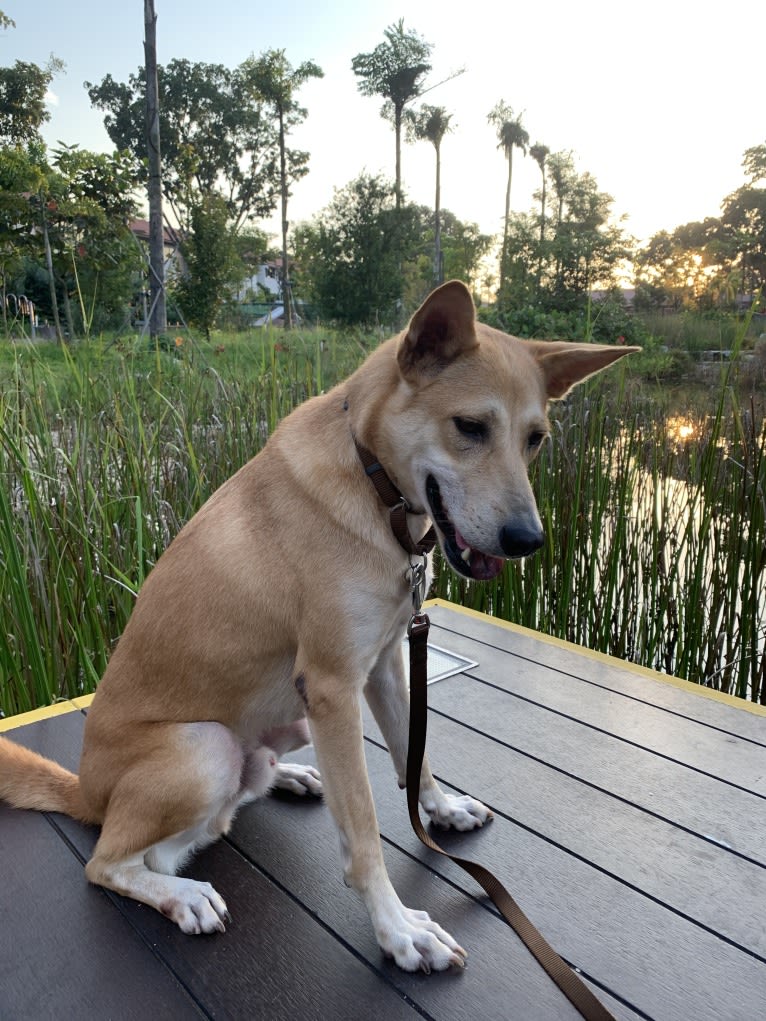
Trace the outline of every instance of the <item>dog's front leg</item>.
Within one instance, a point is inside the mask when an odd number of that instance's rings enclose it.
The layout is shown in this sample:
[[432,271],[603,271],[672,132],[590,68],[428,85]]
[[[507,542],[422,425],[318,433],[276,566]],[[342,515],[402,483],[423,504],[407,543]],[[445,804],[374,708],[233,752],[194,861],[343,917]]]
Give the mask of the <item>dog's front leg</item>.
[[377,940],[382,950],[405,970],[430,972],[464,964],[465,952],[448,933],[430,919],[427,913],[410,909],[403,905],[392,886],[384,864],[377,821],[364,758],[362,721],[358,691],[354,685],[306,668],[301,674],[299,687],[306,703],[308,719],[323,780],[325,798],[339,828],[345,881],[362,896],[368,910]]
[[[400,787],[405,787],[408,746],[409,716],[409,693],[404,668],[401,640],[397,640],[384,651],[370,676],[364,692],[368,703],[382,732],[395,766]],[[422,807],[434,823],[440,826],[465,831],[479,827],[492,818],[492,812],[479,801],[467,795],[451,795],[442,791],[433,776],[426,753],[423,760],[420,779],[419,800]]]

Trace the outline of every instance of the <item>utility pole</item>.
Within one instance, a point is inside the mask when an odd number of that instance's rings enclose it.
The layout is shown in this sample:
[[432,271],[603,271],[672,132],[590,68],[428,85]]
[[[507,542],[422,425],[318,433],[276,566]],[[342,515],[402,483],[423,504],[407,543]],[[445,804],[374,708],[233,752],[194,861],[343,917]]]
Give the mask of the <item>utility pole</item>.
[[162,207],[162,188],[156,41],[156,17],[153,0],[144,0],[146,93],[146,127],[149,177],[147,186],[148,194],[150,242],[150,295],[149,330],[151,339],[155,342],[167,332],[167,320],[164,275],[164,231]]

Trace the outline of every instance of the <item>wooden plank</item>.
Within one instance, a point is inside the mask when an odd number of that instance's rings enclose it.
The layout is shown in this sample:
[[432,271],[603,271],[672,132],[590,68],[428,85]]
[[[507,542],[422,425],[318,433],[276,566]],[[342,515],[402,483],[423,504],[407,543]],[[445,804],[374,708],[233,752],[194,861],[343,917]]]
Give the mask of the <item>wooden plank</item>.
[[110,905],[104,894],[85,883],[81,865],[41,813],[15,811],[0,804],[0,873],[2,880],[0,904],[0,1017],[12,1021],[70,1018],[97,1018],[128,1019],[146,1017],[170,1019],[197,1018],[202,1016],[192,997]]
[[[80,862],[89,858],[98,831],[53,814],[56,827],[68,842],[51,848],[52,861],[64,863],[68,871],[67,886],[102,904],[110,924],[93,924],[90,938],[98,942],[100,975],[108,976],[121,968],[121,943],[108,935],[115,928],[123,930],[146,951],[146,1013],[113,1014],[114,1017],[163,1016],[162,988],[158,986],[156,1011],[152,981],[153,970],[177,975],[205,1012],[214,1017],[267,1017],[272,1021],[333,1018],[354,1021],[363,1016],[386,1021],[412,1016],[412,1007],[339,941],[283,891],[223,842],[205,852],[193,865],[191,872],[215,884],[225,897],[235,918],[226,934],[198,938],[184,935],[156,911],[122,897],[86,886]],[[79,712],[23,727],[10,736],[71,768],[78,758],[84,718]],[[80,957],[80,935],[78,930],[58,937],[67,960]],[[15,819],[26,818],[54,833],[43,815],[2,809]],[[66,926],[66,915],[60,917],[53,902],[51,932]],[[97,1010],[61,1014],[57,1016],[109,1016]],[[38,876],[43,900],[48,903],[49,884]],[[18,899],[21,909],[29,914],[30,892]],[[24,856],[17,847],[14,859],[23,863]],[[10,946],[6,961],[16,957]],[[33,933],[38,924],[31,915]]]
[[[723,780],[739,788],[766,797],[766,772],[763,767],[766,748],[729,731],[721,732],[711,726],[590,683],[591,660],[572,657],[568,672],[520,659],[514,654],[493,655],[490,648],[480,649],[474,640],[435,628],[433,640],[438,644],[479,661],[479,667],[472,670],[471,674],[514,694],[589,726]],[[742,713],[742,719],[750,720],[748,713]],[[727,713],[736,711],[722,706]]]
[[[434,833],[444,846],[484,864],[501,879],[556,949],[602,987],[617,991],[630,1005],[659,1021],[717,1019],[751,1021],[756,1017],[766,1017],[766,965],[756,959],[594,866],[555,841],[546,840],[509,818],[498,817],[480,833],[466,835]],[[459,886],[475,890],[472,882],[456,867],[421,848],[410,832],[402,795],[392,782],[391,764],[384,751],[367,747],[380,825],[386,839],[416,855]],[[482,759],[451,733],[452,741],[437,741],[447,763],[447,778]],[[483,760],[492,764],[492,752],[484,743]],[[484,794],[480,785],[468,789],[477,796]],[[583,814],[581,826],[587,830],[590,820]]]
[[[473,897],[442,882],[429,867],[412,860],[410,853],[391,844],[384,826],[384,852],[390,877],[405,905],[426,910],[470,951],[466,970],[425,976],[406,974],[384,958],[375,941],[368,918],[359,898],[342,884],[337,832],[327,809],[323,804],[279,795],[248,806],[241,813],[229,838],[240,853],[292,891],[304,906],[344,939],[356,952],[429,1017],[445,1021],[463,1021],[478,1016],[489,1019],[526,1018],[582,1019],[502,920],[476,903]],[[634,1021],[636,1015],[607,995],[605,999],[621,1020]],[[399,796],[399,809],[406,818],[401,794],[393,781],[389,762],[385,760],[388,784]],[[296,761],[312,759],[312,749],[291,756]],[[373,750],[373,757],[388,756]]]
[[14,728],[6,732],[3,736],[57,762],[65,768],[75,772],[78,770],[85,719],[84,713],[70,708],[67,712],[38,717],[35,722]]
[[[592,683],[640,701],[649,703],[765,744],[766,707],[672,677],[532,630],[439,600],[428,603],[428,613],[432,622],[448,631],[469,636],[492,647],[510,652],[518,657],[566,672],[572,671],[573,662],[580,661],[582,668]],[[444,644],[449,648],[449,641],[445,639]]]
[[[553,842],[592,865],[766,960],[766,931],[763,924],[763,907],[766,903],[766,869],[622,802],[607,793],[582,784],[567,774],[552,771],[545,764],[502,747],[493,747],[486,737],[434,713],[429,721],[429,751],[435,773],[489,803],[493,810]],[[761,815],[753,819],[754,826],[766,841],[766,826]],[[460,716],[469,714],[464,704]]]
[[[509,888],[552,944],[587,976],[596,978],[604,1000],[612,989],[644,1016],[663,1021],[721,1021],[748,1021],[766,1014],[766,968],[744,953],[556,846],[505,819],[497,819],[480,834],[463,836],[435,835],[457,851],[482,862],[508,881]],[[410,865],[399,866],[395,848],[422,860],[460,889],[481,893],[460,870],[423,849],[409,830],[403,794],[396,789],[388,754],[368,744],[367,755],[392,879],[404,900],[423,905],[469,949],[469,963],[461,983],[468,984],[468,1000],[500,1017],[558,1017],[557,1012],[530,1006],[529,985],[539,968],[531,958],[521,955],[517,939],[498,918],[489,926],[478,904],[466,905],[458,893],[439,883],[419,878]],[[329,900],[323,892],[336,841],[330,820],[311,809],[309,841],[302,832],[304,808],[270,799],[244,810],[232,836],[241,850],[295,892],[305,904],[342,933],[359,922],[352,914],[354,902],[339,894]],[[467,995],[442,997],[442,985],[416,990],[405,989],[430,1015],[441,1017],[462,1017]],[[633,1017],[632,1009],[608,999],[617,1017]],[[454,748],[456,761],[463,750]]]
[[[461,675],[430,687],[428,700],[433,709],[450,717],[458,715],[460,723],[487,734],[508,748],[507,773],[511,789],[519,786],[514,779],[516,769],[526,770],[526,765],[516,766],[516,754],[537,760],[585,785],[610,793],[628,804],[691,831],[709,843],[725,847],[766,866],[766,817],[762,798],[722,783],[717,779],[599,731],[581,726],[579,722]],[[480,664],[472,673],[483,678],[486,665]]]
[[[112,893],[106,894],[114,906],[186,986],[211,1017],[263,1017],[273,1021],[336,1018],[340,1021],[356,1021],[363,1016],[379,1021],[394,1021],[412,1017],[413,1008],[323,925],[308,913],[289,891],[282,889],[225,841],[221,841],[199,854],[183,874],[212,883],[225,899],[232,916],[225,933],[199,937],[186,935],[155,910]],[[65,818],[59,824],[79,853],[88,857],[97,834]]]

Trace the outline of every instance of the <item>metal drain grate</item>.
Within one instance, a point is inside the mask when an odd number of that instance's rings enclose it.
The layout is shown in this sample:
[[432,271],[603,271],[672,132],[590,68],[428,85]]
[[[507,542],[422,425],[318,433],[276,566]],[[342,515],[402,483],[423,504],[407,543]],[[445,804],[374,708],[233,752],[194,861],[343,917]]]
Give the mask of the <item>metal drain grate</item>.
[[[428,643],[427,683],[431,684],[465,671],[478,665],[478,661],[474,661],[438,646]],[[408,641],[406,637],[403,642],[405,673],[409,680],[409,648]]]

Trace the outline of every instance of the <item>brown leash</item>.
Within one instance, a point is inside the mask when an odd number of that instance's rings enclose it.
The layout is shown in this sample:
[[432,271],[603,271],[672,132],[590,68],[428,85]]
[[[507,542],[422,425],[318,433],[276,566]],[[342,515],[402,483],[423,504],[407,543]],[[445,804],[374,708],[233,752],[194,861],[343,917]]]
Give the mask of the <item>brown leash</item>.
[[469,874],[485,891],[505,919],[546,972],[586,1021],[616,1021],[613,1014],[601,1003],[586,984],[554,950],[528,918],[501,882],[488,870],[479,864],[445,852],[425,830],[419,812],[419,786],[427,732],[427,654],[430,623],[428,616],[421,611],[425,585],[425,556],[433,548],[436,538],[433,526],[420,542],[413,542],[406,523],[409,506],[372,453],[368,451],[355,441],[360,458],[368,475],[386,506],[391,509],[391,527],[396,538],[410,556],[424,557],[422,565],[410,562],[413,611],[408,629],[410,665],[410,713],[406,787],[409,816],[414,833],[427,848],[449,859]]
[[484,890],[509,924],[546,972],[587,1021],[615,1021],[614,1015],[599,1001],[589,988],[555,951],[525,914],[505,887],[489,870],[478,864],[445,852],[426,832],[419,814],[419,788],[422,763],[425,749],[427,725],[427,641],[430,622],[426,613],[412,615],[409,630],[410,664],[410,719],[406,785],[409,816],[414,831],[423,844],[433,851],[448,858],[474,878]]

